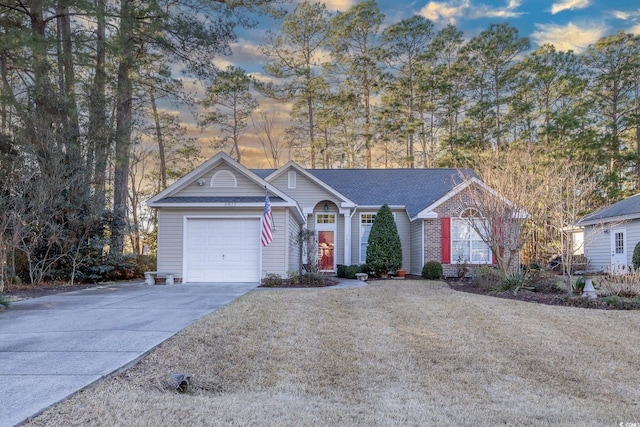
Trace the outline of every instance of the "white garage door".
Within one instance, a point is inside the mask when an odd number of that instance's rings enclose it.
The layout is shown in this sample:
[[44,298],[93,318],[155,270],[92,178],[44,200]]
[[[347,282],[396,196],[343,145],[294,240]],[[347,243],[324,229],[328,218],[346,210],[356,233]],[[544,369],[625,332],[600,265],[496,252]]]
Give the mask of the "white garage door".
[[260,280],[260,219],[229,219],[193,218],[187,220],[187,232],[185,249],[186,253],[186,274],[188,282],[256,282]]

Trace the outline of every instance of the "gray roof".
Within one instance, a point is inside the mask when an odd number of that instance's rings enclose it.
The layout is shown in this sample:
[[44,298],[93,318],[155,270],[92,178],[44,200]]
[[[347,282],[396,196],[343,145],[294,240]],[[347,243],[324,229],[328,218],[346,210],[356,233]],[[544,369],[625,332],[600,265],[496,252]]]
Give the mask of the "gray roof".
[[[415,216],[421,211],[449,193],[453,188],[464,181],[463,176],[477,176],[470,170],[446,169],[307,169],[308,172],[354,202],[359,205],[380,206],[384,204],[405,206],[410,217]],[[274,169],[251,170],[263,179],[274,171]]]
[[[191,196],[189,197],[166,197],[158,201],[158,203],[260,203],[265,201],[265,196],[240,196],[218,197],[203,197]],[[270,202],[281,202],[285,201],[279,197],[274,197],[270,196]]]
[[640,217],[640,193],[623,200],[622,200],[611,205],[603,208],[591,214],[586,216],[579,221],[578,224],[600,220],[605,220],[612,218],[634,216]]

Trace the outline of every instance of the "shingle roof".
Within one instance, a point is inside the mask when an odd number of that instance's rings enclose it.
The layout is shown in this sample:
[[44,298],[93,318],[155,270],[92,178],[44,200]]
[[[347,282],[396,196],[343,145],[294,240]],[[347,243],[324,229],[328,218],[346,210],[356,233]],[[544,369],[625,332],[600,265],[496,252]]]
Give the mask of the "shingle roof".
[[[410,217],[415,216],[421,211],[449,193],[453,188],[464,181],[463,176],[476,177],[472,170],[444,169],[305,169],[311,174],[351,200],[359,205],[380,206],[384,204],[405,206]],[[263,179],[275,171],[272,169],[251,170]]]
[[611,218],[633,216],[635,215],[640,217],[640,193],[623,200],[622,200],[611,205],[603,208],[591,214],[586,216],[579,221],[578,224]]
[[317,169],[307,170],[313,175],[338,191],[359,205],[368,205],[379,206],[384,204],[393,205],[405,205],[410,218],[412,217],[444,196],[464,180],[459,170],[454,169]]

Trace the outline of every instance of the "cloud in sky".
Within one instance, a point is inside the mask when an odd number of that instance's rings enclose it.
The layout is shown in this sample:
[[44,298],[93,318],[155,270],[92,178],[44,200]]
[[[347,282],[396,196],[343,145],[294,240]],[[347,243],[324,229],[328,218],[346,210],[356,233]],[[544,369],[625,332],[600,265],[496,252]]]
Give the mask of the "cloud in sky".
[[607,28],[604,24],[592,22],[582,26],[582,27],[570,22],[566,25],[546,24],[536,24],[536,30],[531,34],[531,38],[539,45],[547,44],[551,44],[558,50],[566,51],[571,50],[575,52],[581,52],[589,45],[594,43],[606,34]]
[[551,7],[551,13],[555,15],[560,12],[567,10],[584,9],[590,5],[590,0],[562,0],[553,4]]
[[640,35],[640,24],[637,24],[628,30],[628,32],[629,32],[636,35]]
[[513,18],[521,16],[524,13],[517,10],[521,4],[521,0],[508,0],[504,7],[494,7],[483,4],[476,4],[472,5],[470,0],[453,0],[446,2],[431,1],[421,9],[419,13],[426,18],[436,23],[441,22],[455,24],[458,18],[463,17],[472,19],[485,18]]
[[[352,7],[356,2],[353,0],[321,0],[326,6],[328,11],[332,12],[337,10],[340,11],[345,11]],[[301,0],[297,1],[301,3]]]
[[464,16],[465,12],[470,7],[470,2],[467,0],[462,0],[463,1],[441,2],[431,1],[420,10],[420,15],[434,22],[443,21],[447,23],[455,23],[458,17]]

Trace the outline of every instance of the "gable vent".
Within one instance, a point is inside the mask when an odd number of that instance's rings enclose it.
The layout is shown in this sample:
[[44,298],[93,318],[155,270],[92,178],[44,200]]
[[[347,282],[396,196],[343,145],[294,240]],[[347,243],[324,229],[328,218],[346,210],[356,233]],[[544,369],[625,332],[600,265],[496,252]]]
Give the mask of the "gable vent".
[[235,176],[232,172],[228,171],[218,171],[212,176],[210,186],[220,188],[237,187],[237,181]]

